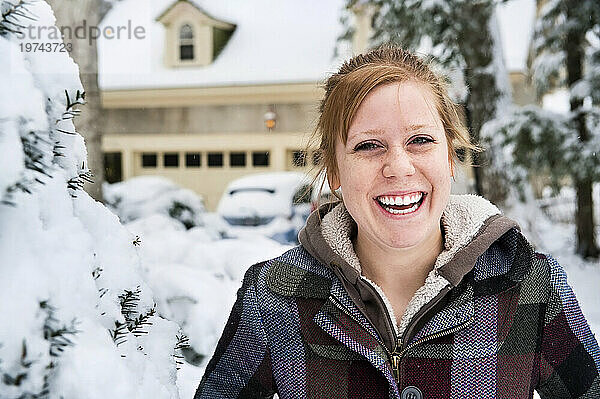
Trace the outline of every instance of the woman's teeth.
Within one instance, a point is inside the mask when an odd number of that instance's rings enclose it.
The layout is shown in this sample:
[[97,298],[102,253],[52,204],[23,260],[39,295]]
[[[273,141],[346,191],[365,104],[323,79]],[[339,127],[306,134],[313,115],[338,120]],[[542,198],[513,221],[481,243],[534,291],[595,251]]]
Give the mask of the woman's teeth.
[[383,208],[387,211],[392,214],[407,214],[415,211],[420,205],[424,196],[425,195],[421,192],[413,194],[402,196],[383,196],[377,197],[377,200]]
[[409,205],[418,202],[423,196],[423,192],[402,196],[381,196],[376,198],[383,204],[386,205]]

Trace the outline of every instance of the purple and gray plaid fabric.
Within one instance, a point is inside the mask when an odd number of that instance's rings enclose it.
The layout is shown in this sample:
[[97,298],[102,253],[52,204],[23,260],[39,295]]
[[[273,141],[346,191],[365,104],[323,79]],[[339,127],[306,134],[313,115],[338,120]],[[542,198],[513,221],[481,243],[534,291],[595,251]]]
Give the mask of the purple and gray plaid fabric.
[[516,229],[512,229],[495,242],[477,261],[472,271],[448,293],[442,308],[437,310],[411,339],[401,360],[399,379],[395,381],[386,350],[377,332],[355,305],[331,270],[317,261],[300,246],[273,260],[255,265],[248,270],[225,329],[194,398],[271,398],[276,392],[280,398],[401,398],[406,387],[417,387],[423,398],[478,398],[532,399],[534,389],[544,398],[600,398],[600,354],[597,343],[586,322],[560,265],[549,256],[533,252],[524,238]]

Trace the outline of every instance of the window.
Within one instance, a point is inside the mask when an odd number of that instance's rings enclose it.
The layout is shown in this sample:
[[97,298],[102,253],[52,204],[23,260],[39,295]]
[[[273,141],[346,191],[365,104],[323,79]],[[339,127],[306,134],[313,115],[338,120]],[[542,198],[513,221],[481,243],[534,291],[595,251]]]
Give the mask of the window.
[[230,167],[245,167],[246,165],[246,153],[244,152],[231,152],[229,157],[230,163]]
[[306,152],[304,151],[298,150],[292,152],[292,165],[295,167],[305,167],[306,165]]
[[269,166],[269,153],[267,152],[253,152],[252,155],[253,166],[263,167],[264,166]]
[[456,153],[458,158],[461,162],[465,162],[466,158],[466,155],[465,148],[460,147],[462,148],[456,148]]
[[201,154],[199,153],[186,153],[185,156],[186,167],[200,167],[201,165]]
[[121,152],[111,152],[107,153],[104,153],[104,168],[105,180],[110,184],[122,181],[122,156]]
[[208,155],[208,166],[211,167],[222,167],[223,165],[223,153],[219,152],[218,153],[214,152],[209,152]]
[[314,166],[317,166],[321,164],[322,162],[322,155],[320,151],[314,151],[312,155],[312,162]]
[[145,168],[156,168],[157,166],[157,154],[155,153],[143,153],[142,156],[142,167]]
[[179,165],[179,154],[177,153],[167,153],[163,154],[163,163],[164,167],[178,167]]
[[190,24],[185,24],[180,28],[179,37],[179,56],[180,60],[194,60],[194,33],[192,28]]

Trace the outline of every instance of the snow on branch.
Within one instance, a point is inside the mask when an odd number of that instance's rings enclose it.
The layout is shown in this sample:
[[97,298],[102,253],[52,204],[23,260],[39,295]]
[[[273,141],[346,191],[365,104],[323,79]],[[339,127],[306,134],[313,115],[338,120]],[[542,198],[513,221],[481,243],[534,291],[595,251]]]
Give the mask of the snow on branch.
[[10,33],[15,34],[19,34],[27,27],[23,24],[29,21],[35,21],[36,19],[34,15],[26,7],[32,2],[24,0],[19,0],[18,2],[14,3],[10,1],[2,0],[0,4],[0,9],[1,13],[0,18],[0,37]]
[[[580,141],[570,115],[564,115],[544,110],[534,105],[519,108],[515,108],[503,117],[492,121],[484,126],[485,136],[493,139],[496,145],[509,154],[512,161],[511,169],[519,167],[526,171],[528,175],[518,174],[513,174],[511,179],[515,184],[524,185],[529,174],[546,174],[550,177],[553,188],[558,189],[562,178],[569,176],[582,178],[586,176],[597,179],[600,175],[600,163],[597,156],[600,152],[600,134],[597,128],[600,124],[596,124],[592,128],[596,133],[591,141],[584,142]],[[598,123],[600,119],[600,114],[595,112],[587,115],[590,124]]]

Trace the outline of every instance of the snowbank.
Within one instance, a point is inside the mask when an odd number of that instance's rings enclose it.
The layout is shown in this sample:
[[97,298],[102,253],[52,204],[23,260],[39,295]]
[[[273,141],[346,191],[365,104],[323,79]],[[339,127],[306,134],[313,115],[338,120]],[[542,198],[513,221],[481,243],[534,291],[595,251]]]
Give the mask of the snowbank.
[[202,215],[205,209],[202,197],[191,190],[182,188],[166,178],[158,176],[138,176],[126,181],[112,184],[105,184],[103,188],[104,198],[109,209],[119,216],[120,220],[124,223],[155,214],[161,214],[169,216],[179,221],[187,228],[202,225]]
[[154,215],[128,224],[125,227],[140,238],[139,250],[146,278],[152,288],[159,312],[180,325],[189,338],[191,347],[200,355],[210,356],[223,329],[246,269],[254,263],[276,257],[290,248],[260,235],[247,236],[242,239],[216,239],[210,226],[186,230],[179,224],[163,215]]

